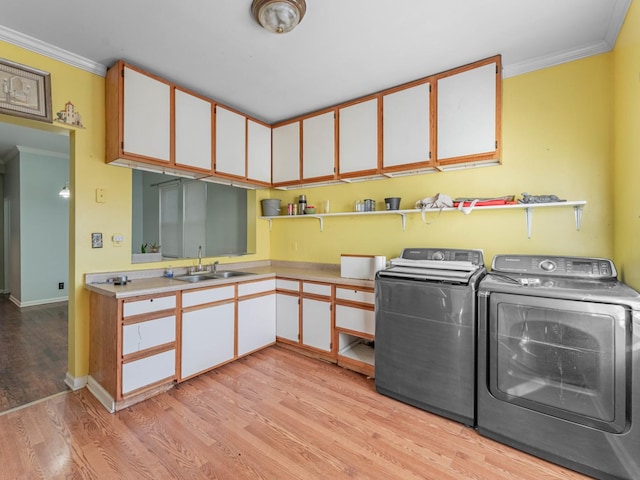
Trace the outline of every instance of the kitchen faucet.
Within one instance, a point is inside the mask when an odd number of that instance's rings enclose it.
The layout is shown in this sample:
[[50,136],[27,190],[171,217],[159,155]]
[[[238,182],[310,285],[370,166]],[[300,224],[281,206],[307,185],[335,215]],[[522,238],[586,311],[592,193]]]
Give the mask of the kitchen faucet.
[[202,271],[202,246],[199,246],[198,249],[198,262],[197,271],[200,272]]
[[212,265],[213,269],[213,273],[217,273],[217,267],[219,263],[219,261],[214,261]]

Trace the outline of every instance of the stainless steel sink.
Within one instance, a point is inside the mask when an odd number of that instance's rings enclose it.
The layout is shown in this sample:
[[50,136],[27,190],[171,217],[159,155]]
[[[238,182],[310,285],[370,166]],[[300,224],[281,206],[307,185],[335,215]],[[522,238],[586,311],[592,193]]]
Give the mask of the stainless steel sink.
[[243,276],[252,275],[252,272],[234,271],[220,271],[215,273],[211,272],[199,273],[188,274],[174,277],[176,280],[193,283],[208,280],[223,279],[227,278]]
[[213,277],[208,273],[198,273],[196,274],[189,274],[173,277],[177,280],[194,283],[196,282],[213,279]]
[[251,272],[233,271],[219,271],[221,272],[211,273],[210,275],[215,278],[226,278],[242,276],[251,275],[253,274]]

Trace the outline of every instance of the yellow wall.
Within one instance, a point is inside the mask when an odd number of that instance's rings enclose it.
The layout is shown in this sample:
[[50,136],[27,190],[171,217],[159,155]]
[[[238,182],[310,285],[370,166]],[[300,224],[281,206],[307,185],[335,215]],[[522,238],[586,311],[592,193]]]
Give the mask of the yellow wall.
[[429,224],[423,224],[420,215],[407,216],[406,231],[402,232],[400,216],[339,217],[326,219],[323,232],[319,231],[318,220],[274,220],[272,235],[272,258],[339,263],[341,253],[381,254],[390,257],[397,256],[403,247],[431,246],[436,247],[483,248],[488,264],[496,253],[538,253],[610,257],[612,253],[611,169],[610,123],[611,119],[611,54],[604,54],[504,80],[503,91],[503,166],[432,174],[272,193],[284,203],[296,201],[296,195],[306,193],[309,204],[319,204],[329,198],[332,211],[351,211],[355,199],[372,198],[381,204],[386,196],[402,196],[401,208],[412,208],[416,200],[442,192],[454,197],[487,197],[522,194],[555,194],[567,200],[587,200],[581,231],[576,232],[573,208],[537,210],[533,213],[532,238],[527,240],[523,210],[508,211],[474,212],[467,216],[457,212],[428,215]]
[[[84,129],[68,127],[58,124],[48,125],[43,123],[0,114],[0,120],[54,132],[65,130],[71,131],[70,184],[72,195],[70,202],[70,262],[69,287],[69,361],[68,370],[73,377],[87,376],[89,367],[89,294],[83,287],[85,273],[151,268],[155,265],[146,264],[131,266],[131,170],[105,164],[105,123],[104,78],[4,42],[0,42],[3,57],[13,61],[52,73],[52,102],[54,112],[62,110],[66,102],[71,101],[82,116]],[[248,260],[268,260],[270,246],[268,226],[265,222],[258,222],[256,253],[242,258]],[[104,247],[100,249],[91,249],[91,236],[92,232],[103,232]],[[121,247],[115,247],[109,239],[116,233],[124,234],[126,240]],[[98,187],[105,191],[106,203],[95,202],[95,191]],[[186,261],[172,262],[173,266],[187,265],[194,262]],[[261,191],[256,196],[256,203],[269,193]],[[227,263],[238,259],[220,258],[220,263]]]
[[[420,215],[408,216],[406,231],[402,231],[400,218],[395,216],[327,218],[321,233],[317,219],[275,220],[270,235],[268,221],[257,220],[257,253],[242,260],[281,259],[339,263],[341,253],[362,253],[395,256],[405,246],[440,246],[484,249],[488,261],[497,253],[513,252],[613,256],[613,212],[611,208],[611,167],[612,54],[605,54],[504,80],[503,97],[503,166],[289,191],[258,191],[256,205],[268,195],[290,203],[300,193],[306,193],[311,204],[330,199],[332,211],[350,211],[355,199],[373,198],[381,204],[385,196],[402,196],[402,208],[410,208],[417,199],[440,192],[454,196],[486,196],[532,194],[555,194],[570,200],[587,200],[581,232],[576,232],[571,208],[548,209],[534,212],[532,238],[527,240],[523,210],[475,212],[468,216],[456,212],[428,215],[429,224],[423,224]],[[3,116],[0,120],[51,130],[70,129],[72,145],[70,182],[73,194],[70,204],[71,243],[69,372],[76,377],[88,374],[88,294],[82,287],[84,273],[149,268],[155,265],[131,265],[131,174],[129,170],[104,164],[104,79],[59,62],[0,41],[4,57],[52,73],[53,111],[61,110],[67,101],[72,101],[83,117],[85,129],[55,126]],[[103,232],[104,248],[95,250],[90,247],[91,232]],[[122,233],[128,241],[116,248],[109,240],[114,233]],[[95,203],[95,188],[103,188],[106,194],[106,203]],[[626,190],[619,202],[635,198],[628,184]],[[220,258],[221,263],[239,260]],[[191,262],[171,262],[175,266]]]
[[615,256],[616,263],[621,269],[621,278],[636,289],[640,291],[640,191],[639,186],[640,176],[640,6],[637,2],[632,2],[614,50],[614,106],[613,136],[614,154],[614,188]]

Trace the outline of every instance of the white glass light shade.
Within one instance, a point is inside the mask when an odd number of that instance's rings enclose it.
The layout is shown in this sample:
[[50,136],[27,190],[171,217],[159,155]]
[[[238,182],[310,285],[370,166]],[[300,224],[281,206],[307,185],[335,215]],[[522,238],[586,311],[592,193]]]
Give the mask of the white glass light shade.
[[285,33],[291,31],[302,19],[306,11],[306,5],[304,0],[254,0],[252,6],[252,11],[257,21],[266,29],[275,33]]
[[61,190],[58,195],[63,198],[69,198],[70,196],[70,191],[66,184]]

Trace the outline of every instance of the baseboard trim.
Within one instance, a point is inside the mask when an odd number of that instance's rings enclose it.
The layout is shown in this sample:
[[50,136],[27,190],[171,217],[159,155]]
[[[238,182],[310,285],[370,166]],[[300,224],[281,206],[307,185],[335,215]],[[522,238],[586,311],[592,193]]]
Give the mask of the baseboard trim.
[[87,388],[102,405],[111,413],[115,413],[115,401],[107,391],[96,381],[89,375],[88,377]]
[[78,390],[87,386],[88,376],[74,377],[68,372],[67,372],[64,380],[66,385],[73,391]]
[[10,301],[20,308],[58,303],[64,302],[68,302],[68,296],[45,299],[35,300],[26,302],[22,302],[18,299],[12,295],[10,295],[9,298]]

